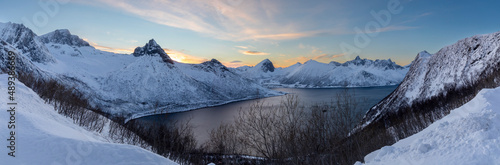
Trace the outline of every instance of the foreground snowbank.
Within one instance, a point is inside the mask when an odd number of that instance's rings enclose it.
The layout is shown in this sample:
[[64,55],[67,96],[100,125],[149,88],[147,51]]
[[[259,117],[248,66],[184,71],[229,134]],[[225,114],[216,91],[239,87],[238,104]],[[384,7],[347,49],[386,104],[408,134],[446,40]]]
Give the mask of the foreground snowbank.
[[[452,110],[450,114],[432,124],[427,128],[416,134],[402,140],[391,146],[387,146],[380,149],[369,154],[365,157],[365,164],[370,165],[382,164],[387,165],[394,164],[396,165],[437,164],[500,164],[500,87],[493,89],[484,89],[472,100],[459,108]],[[357,161],[356,165],[362,164]]]
[[[7,104],[8,100],[7,87],[7,75],[3,74],[0,77],[0,104],[1,111],[0,114],[0,123],[5,124],[0,127],[1,147],[0,164],[51,164],[55,165],[60,164],[177,164],[169,160],[139,147],[129,145],[109,143],[102,137],[92,132],[90,132],[76,125],[69,119],[55,112],[52,106],[44,103],[36,93],[16,80],[15,98],[16,105],[14,118],[15,129],[9,129],[7,125],[12,122],[11,113],[6,111],[12,106]],[[11,131],[15,131],[15,157],[9,156],[10,149],[5,147],[10,145],[11,141],[4,140],[9,139]]]

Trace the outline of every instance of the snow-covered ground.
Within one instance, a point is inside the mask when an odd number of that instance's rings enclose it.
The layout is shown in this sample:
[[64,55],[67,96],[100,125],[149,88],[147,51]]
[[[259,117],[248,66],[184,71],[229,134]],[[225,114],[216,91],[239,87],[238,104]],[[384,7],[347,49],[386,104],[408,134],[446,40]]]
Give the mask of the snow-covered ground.
[[[458,165],[459,164],[469,165],[476,164],[500,164],[500,87],[493,89],[484,89],[471,101],[456,109],[452,110],[450,114],[435,122],[425,129],[418,133],[407,138],[403,139],[391,146],[386,146],[365,156],[364,160],[366,165],[375,165],[379,164],[384,165],[400,165],[437,164],[441,165],[448,164]],[[356,165],[360,165],[363,163],[357,162]]]
[[[3,140],[1,145],[0,164],[45,164],[49,165],[70,164],[91,164],[96,165],[101,164],[105,165],[114,164],[177,164],[170,160],[139,147],[130,145],[110,143],[101,135],[94,132],[90,132],[74,124],[72,120],[57,113],[51,105],[45,104],[43,100],[34,92],[16,80],[15,101],[17,104],[15,114],[15,129],[10,129],[6,126],[11,120],[11,115],[7,110],[12,106],[7,104],[8,100],[7,87],[7,74],[0,74],[0,91],[5,91],[0,96],[0,107],[3,111],[0,114],[0,123],[5,124],[0,127],[0,136]],[[10,131],[15,131],[15,158],[8,155],[11,150],[6,147],[11,142],[4,139],[10,139]]]

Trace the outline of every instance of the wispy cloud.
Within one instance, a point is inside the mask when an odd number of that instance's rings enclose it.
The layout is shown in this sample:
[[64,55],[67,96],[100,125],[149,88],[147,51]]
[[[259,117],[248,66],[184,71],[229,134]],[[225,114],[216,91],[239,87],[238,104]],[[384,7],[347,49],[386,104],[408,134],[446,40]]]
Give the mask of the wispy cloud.
[[[81,3],[99,5],[99,6],[106,5],[130,13],[148,21],[172,27],[190,30],[212,37],[225,40],[239,41],[250,40],[285,40],[294,39],[318,35],[322,33],[335,33],[341,31],[342,27],[330,26],[315,26],[315,22],[310,19],[296,19],[293,17],[283,17],[298,10],[283,7],[283,4],[287,1],[255,1],[229,0],[215,0],[211,1],[201,0],[170,0],[166,1],[154,0],[135,1],[133,0],[73,0]],[[300,9],[300,4],[295,6]]]
[[311,59],[316,60],[330,60],[330,61],[336,58],[344,56],[346,54],[341,53],[343,54],[324,54],[316,56],[315,56]]
[[290,58],[283,61],[289,64],[288,65],[294,64],[298,62],[303,63],[311,59],[312,58],[309,58],[304,56],[300,56],[298,57]]
[[419,27],[411,26],[402,26],[392,25],[394,26],[389,26],[382,28],[380,28],[373,32],[378,32],[378,33],[382,32],[395,31],[399,31],[404,30],[415,29]]
[[248,49],[248,47],[246,46],[234,46],[237,48],[244,49]]
[[435,14],[432,12],[425,12],[427,13],[423,13],[418,16],[418,17],[422,17],[431,15]]
[[233,61],[227,62],[224,61],[221,61],[221,63],[227,67],[231,67],[234,68],[244,66],[249,64],[242,63],[244,62],[237,60]]
[[269,53],[262,52],[256,51],[248,51],[250,50],[245,51],[241,50],[240,53],[247,55],[269,55]]

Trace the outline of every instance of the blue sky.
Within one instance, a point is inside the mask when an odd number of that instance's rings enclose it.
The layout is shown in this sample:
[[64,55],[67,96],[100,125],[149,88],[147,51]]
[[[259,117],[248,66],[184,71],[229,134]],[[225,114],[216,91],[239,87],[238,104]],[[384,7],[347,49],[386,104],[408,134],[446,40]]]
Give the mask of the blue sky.
[[401,65],[408,65],[419,51],[427,50],[432,53],[463,38],[478,34],[492,33],[500,30],[500,19],[499,1],[431,0],[374,0],[370,1],[352,0],[318,0],[314,1],[292,0],[216,0],[212,1],[200,0],[146,0],[142,1],[126,0],[26,0],[7,1],[3,0],[0,6],[0,22],[8,22],[23,23],[39,35],[58,29],[68,29],[73,33],[88,41],[98,49],[117,52],[130,53],[135,47],[144,45],[149,39],[154,38],[175,60],[191,63],[197,63],[214,58],[229,66],[254,65],[267,57],[278,66],[288,66],[297,62],[303,62],[312,59],[322,62],[336,61],[341,62],[353,59],[358,55],[363,58],[376,59],[391,59]]

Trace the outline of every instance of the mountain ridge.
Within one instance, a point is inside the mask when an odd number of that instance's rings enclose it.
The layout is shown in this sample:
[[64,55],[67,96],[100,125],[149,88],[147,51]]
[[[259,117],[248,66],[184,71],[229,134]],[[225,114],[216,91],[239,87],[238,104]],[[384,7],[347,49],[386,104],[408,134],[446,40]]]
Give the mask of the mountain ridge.
[[[284,94],[263,87],[244,77],[231,71],[215,59],[201,64],[186,64],[178,62],[174,62],[154,39],[149,40],[143,47],[137,47],[133,54],[129,55],[111,53],[98,50],[90,45],[86,46],[77,35],[73,35],[67,30],[58,30],[39,37],[29,29],[19,24],[8,23],[0,25],[0,44],[0,51],[2,51],[0,68],[5,72],[7,65],[7,51],[19,52],[18,62],[19,74],[30,74],[35,73],[35,79],[54,79],[64,85],[74,88],[88,98],[91,105],[100,108],[105,113],[113,117],[125,117],[126,121],[147,115],[183,111],[212,106],[243,100],[280,95]],[[22,50],[32,50],[33,44],[38,49],[43,50],[43,54],[33,51],[26,51],[22,54]]]
[[90,46],[90,44],[86,41],[82,39],[78,36],[76,35],[72,35],[68,29],[59,29],[52,32],[39,36],[44,43],[46,44],[51,43],[62,44],[72,46],[82,47],[83,46]]
[[[382,86],[395,85],[399,84],[403,79],[404,75],[409,68],[400,66],[390,60],[377,60],[361,59],[358,55],[354,60],[348,61],[344,63],[340,63],[333,61],[328,64],[319,62],[311,59],[303,64],[299,63],[283,68],[276,68],[271,72],[265,69],[262,69],[263,65],[273,66],[271,60],[265,59],[253,67],[245,66],[232,69],[236,72],[243,75],[246,75],[250,78],[266,86],[271,87],[311,88],[348,87]],[[352,75],[356,76],[353,79]]]

